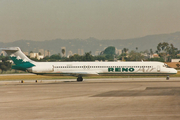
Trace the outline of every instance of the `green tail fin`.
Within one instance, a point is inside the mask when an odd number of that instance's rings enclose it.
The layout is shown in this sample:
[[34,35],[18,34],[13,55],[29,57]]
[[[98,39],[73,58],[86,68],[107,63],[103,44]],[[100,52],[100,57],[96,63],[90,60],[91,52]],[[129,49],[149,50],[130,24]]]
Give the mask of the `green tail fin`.
[[13,68],[11,69],[23,70],[27,70],[25,69],[30,68],[36,65],[34,64],[35,62],[31,60],[23,53],[19,47],[11,47],[9,48],[2,48],[2,50],[6,52],[10,57],[13,61],[15,65],[11,67]]

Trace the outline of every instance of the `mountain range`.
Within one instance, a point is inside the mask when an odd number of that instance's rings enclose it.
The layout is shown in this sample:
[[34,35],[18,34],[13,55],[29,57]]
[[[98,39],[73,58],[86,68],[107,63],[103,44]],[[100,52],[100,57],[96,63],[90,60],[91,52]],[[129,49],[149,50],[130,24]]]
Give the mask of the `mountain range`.
[[138,47],[138,51],[143,51],[153,49],[153,51],[156,51],[158,43],[163,42],[167,42],[170,44],[172,43],[176,48],[180,49],[180,32],[174,32],[176,33],[164,34],[150,35],[138,38],[125,39],[103,40],[99,40],[95,38],[91,37],[87,39],[59,39],[42,41],[24,40],[20,40],[13,42],[6,43],[0,42],[0,48],[7,47],[19,47],[21,48],[23,52],[28,52],[32,51],[34,52],[38,52],[39,49],[49,50],[51,54],[54,54],[61,53],[61,47],[66,47],[66,52],[71,51],[74,53],[78,53],[78,49],[83,49],[85,53],[86,52],[92,52],[92,54],[95,54],[95,51],[103,51],[106,47],[111,46],[113,46],[117,48],[118,49],[128,48],[130,50],[136,50],[136,47]]

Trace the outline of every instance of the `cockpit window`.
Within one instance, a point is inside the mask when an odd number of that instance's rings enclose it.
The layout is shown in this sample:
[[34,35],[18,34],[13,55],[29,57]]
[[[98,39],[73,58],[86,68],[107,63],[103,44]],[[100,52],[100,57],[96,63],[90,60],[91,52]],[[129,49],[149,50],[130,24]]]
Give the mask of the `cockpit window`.
[[172,67],[170,67],[166,64],[164,64],[163,67],[170,68]]

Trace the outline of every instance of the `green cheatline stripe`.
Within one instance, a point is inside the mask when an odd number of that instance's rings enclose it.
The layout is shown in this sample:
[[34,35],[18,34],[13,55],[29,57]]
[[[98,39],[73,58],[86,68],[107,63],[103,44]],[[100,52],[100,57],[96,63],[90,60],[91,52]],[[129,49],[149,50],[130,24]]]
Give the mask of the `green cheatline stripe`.
[[[112,73],[97,73],[100,75],[168,75],[177,74],[175,73],[116,73],[110,72]],[[37,73],[38,75],[49,74],[54,75],[52,74],[57,75],[72,75],[70,74],[74,75],[72,74],[76,75],[73,73]],[[85,73],[84,75],[86,75]],[[88,74],[87,73],[87,75],[88,75]]]

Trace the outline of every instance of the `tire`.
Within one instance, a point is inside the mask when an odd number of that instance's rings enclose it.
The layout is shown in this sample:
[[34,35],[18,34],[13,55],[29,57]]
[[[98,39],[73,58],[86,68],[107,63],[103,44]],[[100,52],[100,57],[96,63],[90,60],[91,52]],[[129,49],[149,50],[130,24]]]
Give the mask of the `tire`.
[[83,78],[82,77],[78,77],[77,80],[78,82],[82,82],[83,80]]

